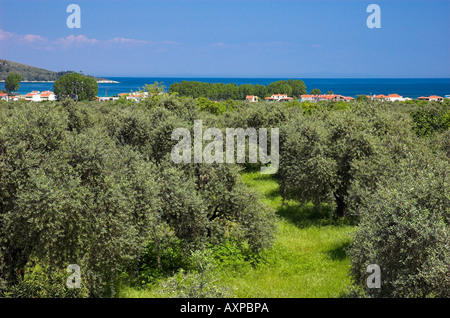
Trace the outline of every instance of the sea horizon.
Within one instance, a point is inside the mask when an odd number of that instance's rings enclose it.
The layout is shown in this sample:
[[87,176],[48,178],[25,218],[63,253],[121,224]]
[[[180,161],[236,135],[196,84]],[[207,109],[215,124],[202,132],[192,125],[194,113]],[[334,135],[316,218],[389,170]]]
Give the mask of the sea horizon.
[[[196,81],[212,83],[231,83],[239,85],[246,84],[252,84],[267,85],[278,80],[298,79],[304,81],[308,92],[315,88],[320,89],[323,94],[331,91],[335,94],[353,97],[360,95],[391,94],[396,93],[404,97],[417,98],[421,96],[425,96],[436,95],[441,96],[450,95],[450,78],[341,78],[309,78],[279,77],[174,77],[167,76],[152,77],[127,77],[102,76],[100,77],[119,82],[117,83],[99,83],[98,97],[112,96],[133,91],[138,91],[146,86],[146,84],[160,83],[166,87],[166,91],[174,82],[189,81]],[[18,94],[25,94],[34,90],[38,91],[53,90],[53,86],[54,82],[21,82]],[[4,89],[4,83],[0,83],[0,89]]]

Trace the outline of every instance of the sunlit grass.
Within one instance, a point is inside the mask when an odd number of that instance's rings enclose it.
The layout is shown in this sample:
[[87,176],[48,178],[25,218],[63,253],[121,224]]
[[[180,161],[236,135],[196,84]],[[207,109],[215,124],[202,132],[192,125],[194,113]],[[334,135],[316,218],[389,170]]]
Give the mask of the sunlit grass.
[[[262,175],[258,172],[248,172],[241,175],[246,185],[262,195],[262,200],[278,214],[276,238],[272,248],[264,253],[267,261],[253,268],[249,267],[244,270],[233,272],[225,270],[218,270],[215,274],[217,285],[223,286],[233,292],[233,297],[248,298],[309,298],[338,297],[345,293],[351,281],[348,275],[350,263],[344,251],[350,242],[350,234],[354,230],[354,226],[332,220],[327,207],[316,208],[311,204],[304,205],[294,201],[290,201],[283,205],[283,201],[279,193],[279,185],[276,179],[270,175]],[[132,298],[163,297],[153,288],[135,289],[128,287],[123,287],[119,296]]]
[[279,186],[276,180],[270,175],[263,176],[258,173],[243,173],[243,180],[250,187],[264,195],[264,201],[276,211],[279,216],[277,227],[278,232],[271,252],[276,254],[275,261],[267,265],[253,269],[244,274],[231,278],[226,278],[223,282],[235,286],[237,297],[270,297],[275,298],[282,297],[286,298],[297,297],[337,297],[345,292],[350,283],[348,272],[350,263],[345,254],[345,249],[350,242],[350,234],[353,230],[353,226],[337,224],[333,222],[325,209],[316,209],[311,205],[301,205],[295,202],[287,202],[286,206],[282,206],[282,199],[278,192]]

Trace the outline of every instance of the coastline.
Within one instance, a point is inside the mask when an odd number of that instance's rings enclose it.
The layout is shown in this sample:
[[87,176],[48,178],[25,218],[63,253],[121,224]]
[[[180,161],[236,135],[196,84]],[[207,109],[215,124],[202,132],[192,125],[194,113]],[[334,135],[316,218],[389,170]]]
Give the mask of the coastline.
[[[110,80],[98,80],[97,83],[102,84],[108,83],[113,84],[117,84],[121,83],[116,81]],[[26,80],[19,82],[21,83],[53,83],[56,81],[24,81]],[[0,83],[4,83],[6,81],[4,80],[0,80]]]

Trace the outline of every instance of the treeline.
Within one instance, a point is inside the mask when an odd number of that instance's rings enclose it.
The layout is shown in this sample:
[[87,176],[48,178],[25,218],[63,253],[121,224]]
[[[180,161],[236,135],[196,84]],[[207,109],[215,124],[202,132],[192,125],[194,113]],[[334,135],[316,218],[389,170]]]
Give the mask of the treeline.
[[183,81],[180,83],[174,83],[169,88],[169,93],[177,93],[181,96],[189,96],[195,98],[204,97],[213,100],[224,100],[228,99],[239,100],[243,100],[248,95],[254,95],[262,99],[273,94],[286,94],[291,97],[298,98],[303,94],[306,94],[306,88],[305,83],[301,80],[296,80],[290,79],[273,82],[266,86],[259,84],[245,84],[239,85],[232,83],[225,84],[223,83],[212,83],[193,81]]
[[[35,103],[19,102],[12,104],[0,100],[0,297],[99,297],[116,295],[116,288],[120,278],[127,274],[140,284],[153,283],[159,278],[172,274],[187,266],[192,258],[211,246],[229,244],[251,256],[270,246],[274,233],[274,215],[240,179],[238,166],[233,164],[174,164],[171,159],[171,151],[176,142],[171,137],[173,130],[182,127],[192,129],[193,119],[209,118],[209,113],[202,112],[192,98],[181,99],[172,95],[150,98],[140,105],[122,100],[114,104],[70,101]],[[69,264],[79,264],[82,277],[81,288],[70,289],[66,288],[67,270]],[[166,253],[173,249],[177,251],[175,256]]]

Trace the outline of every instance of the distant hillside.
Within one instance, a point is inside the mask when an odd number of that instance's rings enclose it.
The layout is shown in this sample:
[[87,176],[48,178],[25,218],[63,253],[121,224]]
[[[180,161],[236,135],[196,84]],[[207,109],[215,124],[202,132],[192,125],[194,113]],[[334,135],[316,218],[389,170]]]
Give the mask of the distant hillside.
[[[56,72],[23,64],[18,63],[0,59],[0,81],[4,81],[10,72],[13,72],[21,74],[23,78],[23,81],[39,81],[43,82],[50,81],[56,81],[60,77],[69,73],[73,73],[73,71],[66,71]],[[109,81],[109,80],[88,75],[86,76],[95,78],[98,81]]]

